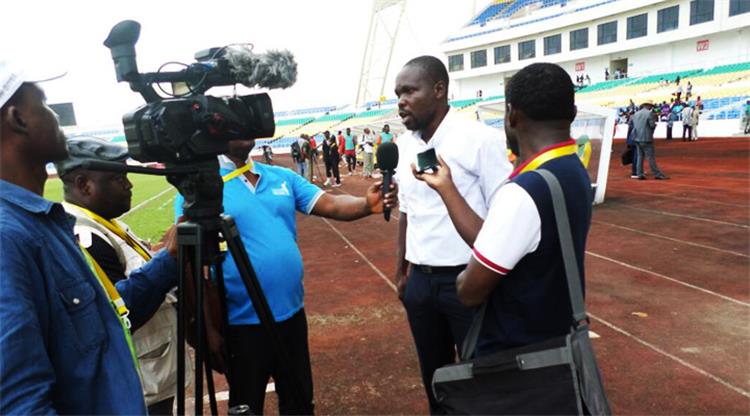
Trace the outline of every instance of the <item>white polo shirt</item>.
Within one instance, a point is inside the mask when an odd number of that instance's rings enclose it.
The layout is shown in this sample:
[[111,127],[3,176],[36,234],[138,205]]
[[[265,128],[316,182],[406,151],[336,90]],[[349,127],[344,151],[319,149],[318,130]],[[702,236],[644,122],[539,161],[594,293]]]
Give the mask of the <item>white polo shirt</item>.
[[399,149],[399,161],[395,177],[399,185],[399,196],[400,210],[408,216],[406,243],[406,260],[414,264],[436,266],[453,266],[467,264],[471,254],[471,249],[458,234],[438,193],[412,175],[410,164],[416,162],[416,155],[432,147],[450,167],[454,183],[471,208],[482,218],[486,217],[493,195],[511,172],[512,168],[508,160],[504,135],[500,131],[473,120],[466,119],[449,112],[444,119],[429,142],[425,143],[418,132],[408,131],[400,136],[397,144]]

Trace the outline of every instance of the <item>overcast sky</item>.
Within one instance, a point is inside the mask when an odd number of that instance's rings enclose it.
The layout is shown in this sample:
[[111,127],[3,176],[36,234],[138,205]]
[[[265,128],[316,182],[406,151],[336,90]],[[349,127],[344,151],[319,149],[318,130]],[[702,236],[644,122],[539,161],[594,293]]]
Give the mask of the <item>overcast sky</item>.
[[[122,2],[70,0],[4,0],[0,30],[0,55],[29,63],[50,73],[66,70],[68,74],[63,79],[44,84],[50,103],[74,101],[79,125],[92,127],[119,125],[123,113],[143,103],[142,99],[125,84],[117,84],[110,54],[102,44],[112,26],[121,20],[132,19],[142,23],[141,36],[136,48],[140,72],[156,71],[161,64],[169,61],[192,62],[195,51],[210,47],[243,42],[253,42],[256,53],[268,49],[290,49],[298,63],[298,82],[290,89],[270,91],[275,111],[354,103],[357,89],[372,5],[371,0],[214,0],[206,1],[184,0],[131,0]],[[475,10],[487,4],[490,0],[409,0],[386,88],[386,97],[393,98],[392,81],[398,68],[410,58],[424,53],[441,56],[441,42],[470,19]]]

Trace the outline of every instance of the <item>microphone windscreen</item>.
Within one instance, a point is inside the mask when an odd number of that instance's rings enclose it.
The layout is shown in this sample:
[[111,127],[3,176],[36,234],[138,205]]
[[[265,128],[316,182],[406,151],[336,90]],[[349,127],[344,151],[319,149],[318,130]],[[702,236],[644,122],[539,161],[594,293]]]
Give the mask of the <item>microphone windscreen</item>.
[[394,170],[398,164],[398,160],[399,156],[398,152],[398,148],[396,144],[392,142],[388,142],[380,145],[377,150],[377,163],[381,170]]

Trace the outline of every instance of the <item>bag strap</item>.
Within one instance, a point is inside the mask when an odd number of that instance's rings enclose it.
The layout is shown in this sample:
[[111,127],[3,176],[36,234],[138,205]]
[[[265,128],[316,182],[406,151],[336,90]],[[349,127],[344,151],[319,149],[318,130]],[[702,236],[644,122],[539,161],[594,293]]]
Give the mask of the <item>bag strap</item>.
[[551,193],[556,222],[566,275],[569,294],[573,315],[574,324],[576,328],[579,322],[587,318],[580,280],[580,275],[576,258],[564,195],[558,180],[550,171],[543,169],[533,171],[541,176],[546,181]]
[[[564,195],[559,182],[555,175],[545,169],[540,169],[531,171],[539,174],[545,181],[549,187],[552,199],[556,223],[563,259],[568,289],[573,315],[574,327],[578,328],[578,323],[587,318],[580,280],[580,276],[572,238]],[[487,302],[484,302],[474,318],[462,345],[460,357],[462,361],[468,360],[474,353],[484,317],[486,313]]]

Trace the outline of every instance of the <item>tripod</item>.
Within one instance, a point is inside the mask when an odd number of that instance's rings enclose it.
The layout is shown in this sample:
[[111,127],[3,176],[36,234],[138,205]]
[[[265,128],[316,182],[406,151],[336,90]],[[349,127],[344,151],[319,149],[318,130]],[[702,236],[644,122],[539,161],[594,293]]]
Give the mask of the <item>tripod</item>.
[[[266,331],[273,349],[277,352],[279,360],[282,364],[281,375],[292,383],[292,398],[295,403],[302,403],[303,396],[300,383],[286,363],[290,363],[289,356],[278,332],[274,318],[243,244],[234,220],[230,216],[219,215],[185,222],[178,225],[177,232],[180,289],[178,307],[178,357],[177,386],[184,386],[185,374],[185,304],[187,271],[184,260],[189,259],[195,281],[196,320],[194,327],[196,336],[195,355],[195,415],[202,414],[203,404],[203,375],[205,370],[209,400],[212,415],[218,414],[212,375],[212,366],[209,354],[205,352],[207,334],[203,311],[205,289],[204,266],[208,266],[209,274],[218,284],[222,299],[225,300],[222,267],[224,256],[219,249],[219,233],[223,236],[260,321]],[[177,413],[181,415],[185,414],[185,390],[178,387],[177,402]],[[199,204],[192,205],[188,203],[186,211],[206,213],[206,209]],[[236,414],[249,414],[249,408],[245,406]],[[236,370],[227,367],[227,372]],[[222,314],[226,318],[224,310]]]
[[[281,363],[280,375],[289,381],[291,397],[295,404],[303,404],[302,384],[288,366],[290,362],[288,353],[277,330],[276,323],[244,246],[234,220],[229,216],[222,216],[223,182],[219,174],[218,160],[213,158],[207,161],[195,163],[190,166],[180,166],[157,169],[125,165],[120,163],[97,161],[89,161],[83,164],[83,168],[97,171],[126,172],[166,176],[169,182],[178,189],[185,199],[184,212],[188,221],[179,224],[177,228],[178,258],[179,269],[178,302],[177,415],[185,415],[185,376],[186,302],[189,277],[185,266],[186,260],[193,266],[192,273],[195,282],[194,289],[196,320],[193,327],[196,341],[195,354],[195,415],[203,414],[203,376],[205,372],[212,416],[218,414],[212,375],[212,366],[210,358],[205,349],[207,335],[203,308],[206,282],[203,271],[205,265],[209,271],[209,277],[217,282],[222,300],[222,317],[227,321],[222,266],[224,255],[219,248],[219,233],[224,238],[259,319],[269,338],[271,344]],[[245,406],[238,414],[249,414],[249,408]],[[227,372],[234,370],[227,367]]]

